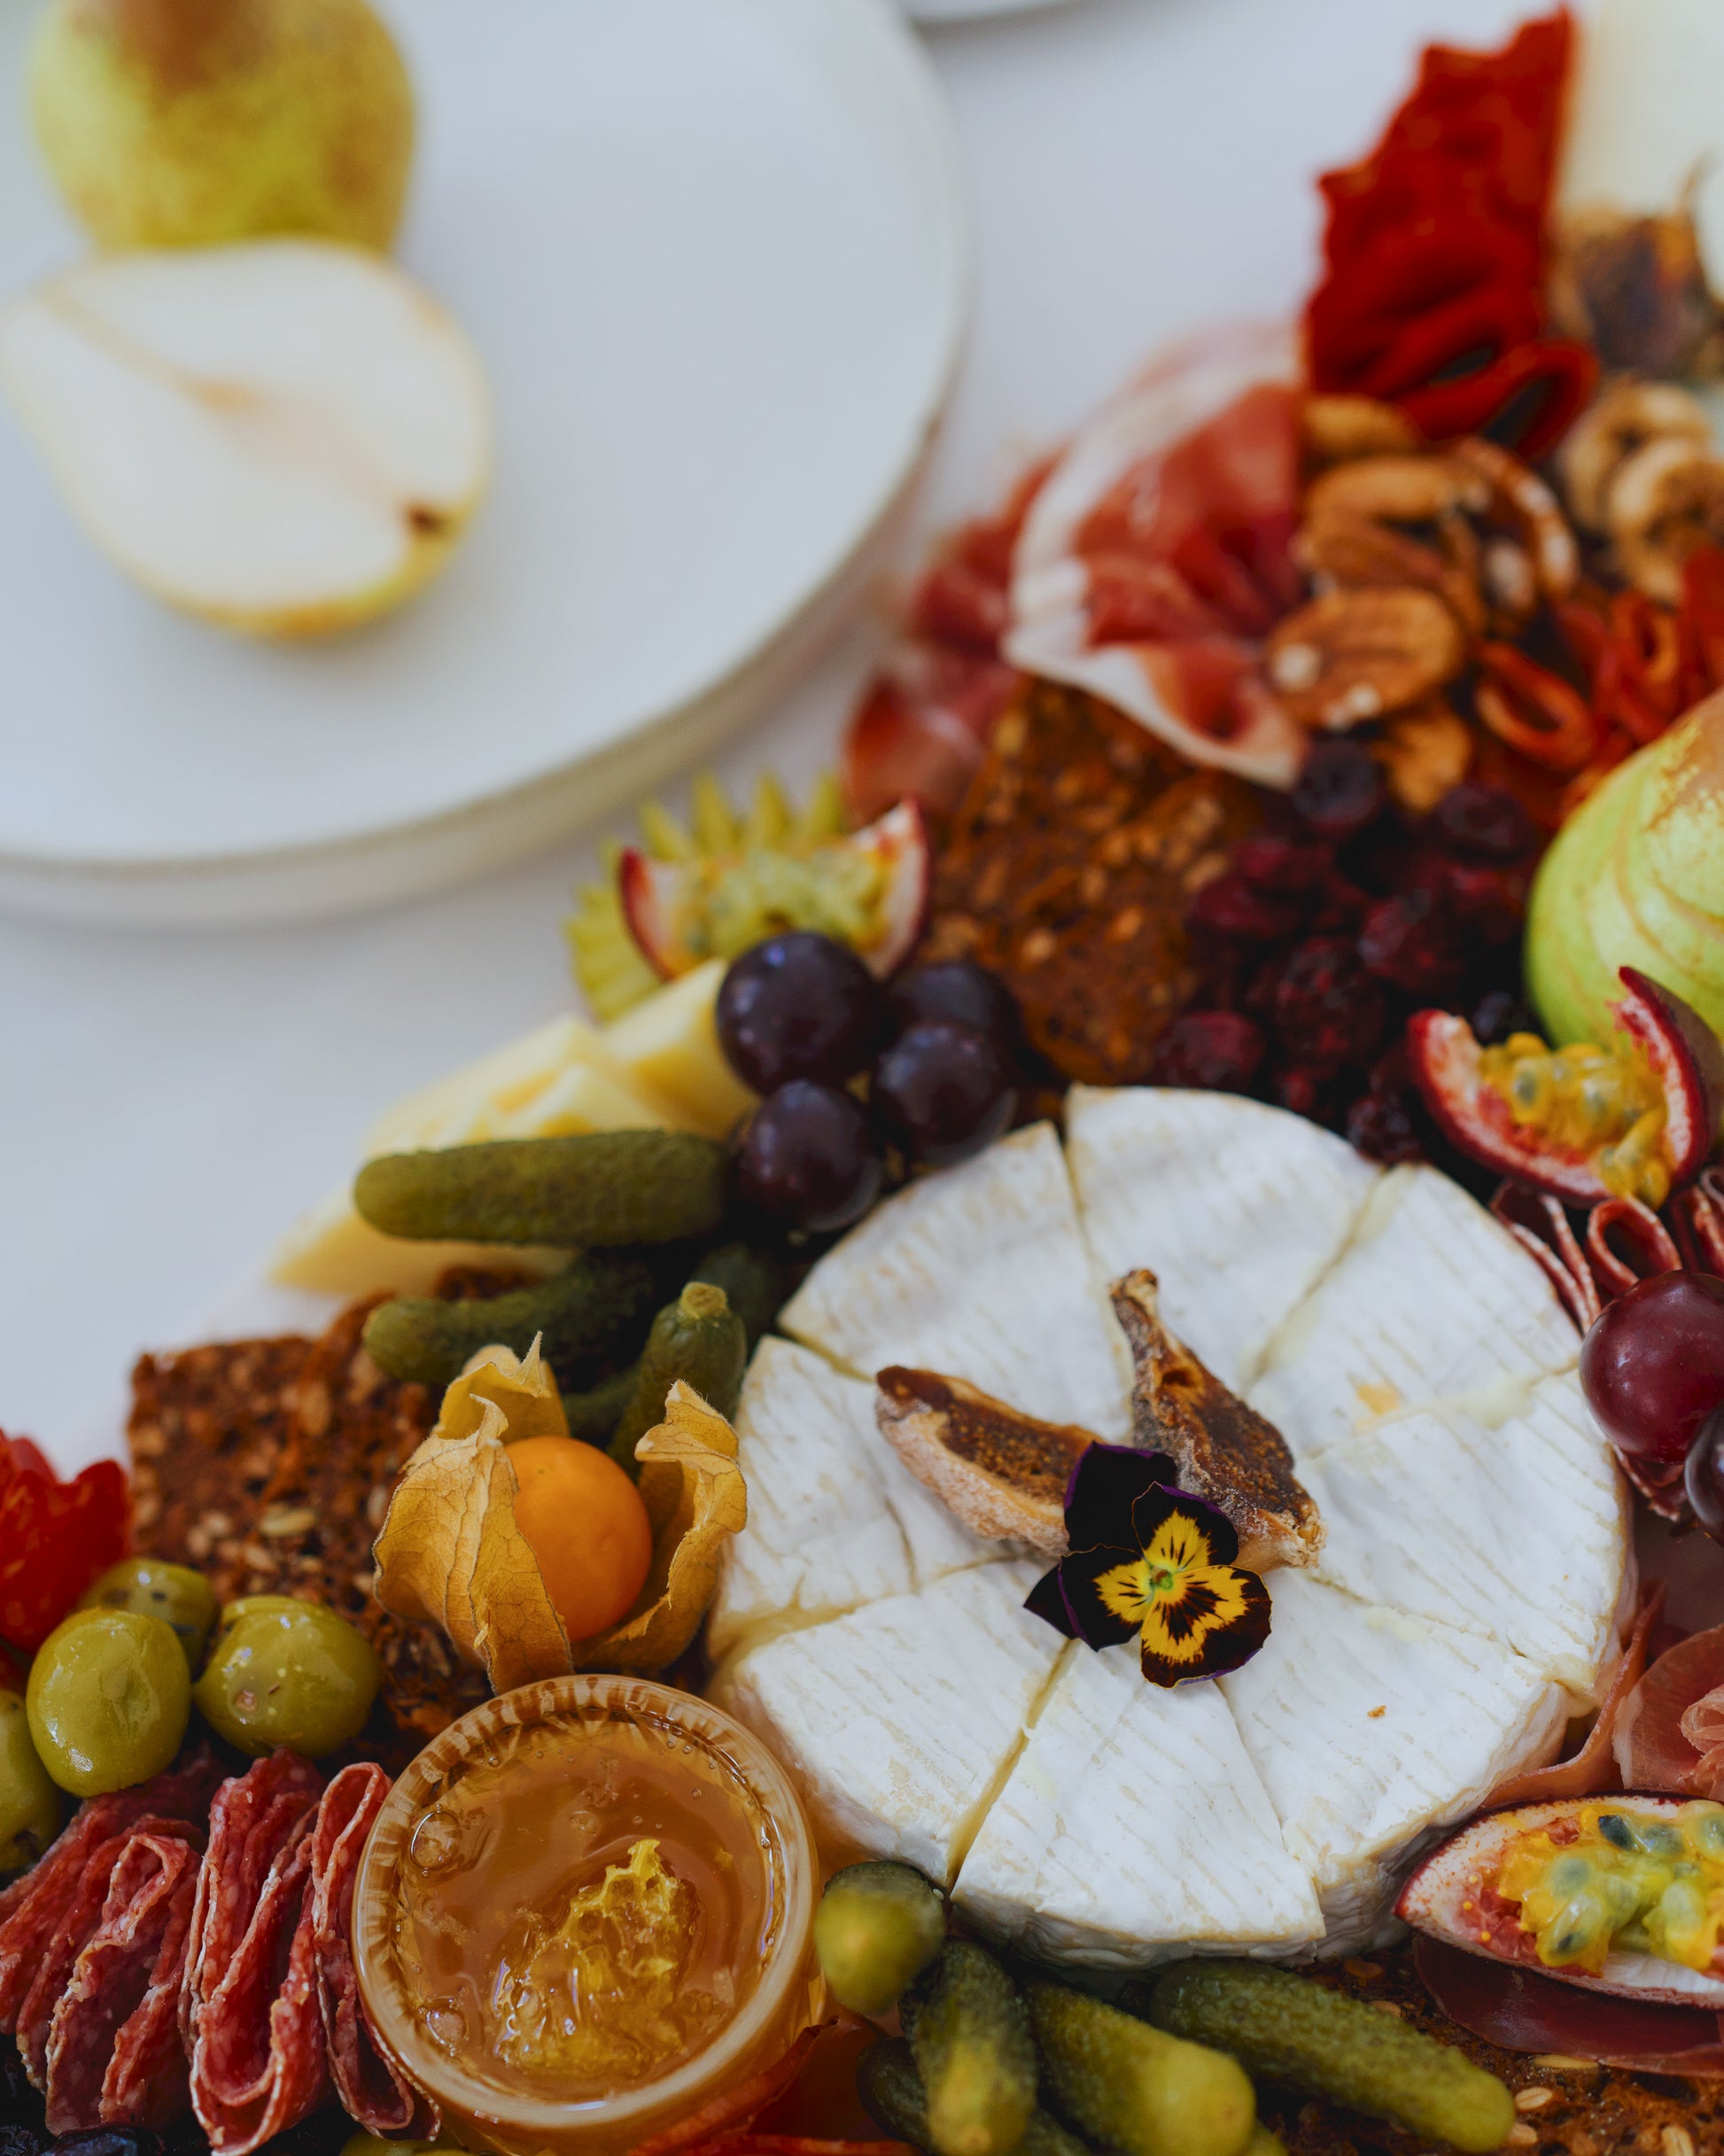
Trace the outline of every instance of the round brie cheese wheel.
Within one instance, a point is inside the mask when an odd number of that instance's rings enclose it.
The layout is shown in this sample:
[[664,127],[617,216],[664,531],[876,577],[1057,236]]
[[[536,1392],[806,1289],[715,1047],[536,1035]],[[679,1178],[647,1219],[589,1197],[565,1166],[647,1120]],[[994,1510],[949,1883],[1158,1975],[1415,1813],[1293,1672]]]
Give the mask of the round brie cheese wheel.
[[[818,1265],[753,1358],[736,1419],[750,1519],[731,1547],[710,1626],[715,1693],[788,1762],[831,1856],[894,1856],[925,1870],[983,1934],[1052,1961],[1138,1968],[1193,1950],[1284,1957],[1355,1950],[1394,1934],[1393,1901],[1411,1859],[1507,1775],[1554,1757],[1568,1718],[1595,1701],[1634,1593],[1627,1499],[1610,1450],[1586,1408],[1576,1370],[1580,1337],[1538,1266],[1468,1194],[1429,1167],[1377,1168],[1300,1117],[1232,1096],[1174,1090],[1072,1090],[1064,1144],[1050,1124],[1018,1131],[964,1166],[916,1181],[880,1207]],[[896,1363],[964,1379],[1029,1414],[1128,1440],[1131,1367],[1107,1284],[1139,1266],[1157,1274],[1167,1327],[1282,1432],[1325,1529],[1314,1565],[1268,1574],[1274,1616],[1266,1646],[1233,1675],[1162,1691],[1143,1680],[1134,1645],[1092,1652],[1022,1608],[1043,1562],[975,1534],[912,1475],[875,1425],[874,1374]]]

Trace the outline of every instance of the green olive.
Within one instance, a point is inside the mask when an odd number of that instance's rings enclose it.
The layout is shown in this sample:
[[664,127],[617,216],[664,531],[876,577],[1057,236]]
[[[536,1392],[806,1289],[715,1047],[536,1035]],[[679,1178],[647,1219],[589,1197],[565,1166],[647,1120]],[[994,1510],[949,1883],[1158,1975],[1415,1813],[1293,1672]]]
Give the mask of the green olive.
[[58,1832],[59,1819],[58,1795],[32,1743],[25,1700],[14,1691],[0,1689],[0,1876],[33,1864]]
[[76,1605],[81,1609],[101,1607],[129,1610],[159,1618],[170,1625],[181,1641],[190,1671],[197,1670],[216,1619],[217,1607],[215,1593],[204,1576],[190,1568],[151,1558],[139,1557],[121,1561],[101,1575]]
[[33,1662],[27,1687],[27,1724],[37,1755],[56,1785],[81,1798],[141,1783],[167,1767],[179,1748],[189,1717],[191,1684],[179,1638],[164,1620],[128,1609],[75,1610],[48,1637]]
[[224,1606],[208,1663],[193,1691],[198,1708],[219,1735],[243,1751],[260,1757],[283,1745],[311,1759],[320,1757],[348,1743],[362,1728],[381,1681],[381,1670],[370,1645],[356,1629],[322,1605],[266,1594]]

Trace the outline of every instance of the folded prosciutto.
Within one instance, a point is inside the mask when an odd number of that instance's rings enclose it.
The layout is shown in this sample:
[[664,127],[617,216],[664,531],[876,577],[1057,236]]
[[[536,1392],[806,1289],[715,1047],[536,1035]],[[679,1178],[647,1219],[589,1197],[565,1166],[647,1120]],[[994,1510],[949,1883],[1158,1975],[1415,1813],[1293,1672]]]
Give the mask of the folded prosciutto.
[[1266,634],[1305,595],[1289,551],[1300,513],[1300,393],[1297,351],[1286,328],[1250,325],[1210,332],[1172,349],[1080,430],[1033,498],[1016,547],[1004,656],[1016,667],[1088,690],[1122,710],[1189,759],[1281,789],[1293,784],[1307,738],[1266,684],[1260,665]]

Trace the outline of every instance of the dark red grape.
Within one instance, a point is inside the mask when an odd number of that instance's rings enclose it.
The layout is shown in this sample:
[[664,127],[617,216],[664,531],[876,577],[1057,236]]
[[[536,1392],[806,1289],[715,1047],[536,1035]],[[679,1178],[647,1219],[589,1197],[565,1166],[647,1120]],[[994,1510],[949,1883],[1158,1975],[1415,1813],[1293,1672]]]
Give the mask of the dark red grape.
[[1588,1405],[1607,1436],[1627,1455],[1674,1464],[1682,1460],[1705,1420],[1724,1404],[1724,1279],[1687,1272],[1671,1272],[1641,1282],[1607,1306],[1590,1328],[1582,1345],[1580,1369]]
[[1724,1412],[1715,1412],[1702,1423],[1686,1454],[1684,1484],[1689,1501],[1701,1527],[1713,1540],[1724,1542]]
[[866,1109],[850,1094],[798,1078],[782,1086],[764,1100],[746,1127],[737,1164],[738,1189],[743,1199],[765,1213],[801,1228],[823,1232],[848,1226],[867,1211],[881,1194],[884,1167]]
[[934,1167],[950,1166],[984,1148],[1007,1129],[1015,1104],[1014,1072],[1009,1055],[995,1038],[975,1029],[937,1019],[912,1024],[881,1059],[874,1073],[871,1099],[883,1131],[907,1156]]
[[1245,1014],[1218,1010],[1187,1013],[1174,1020],[1162,1032],[1155,1046],[1150,1070],[1151,1082],[1158,1086],[1239,1093],[1247,1092],[1263,1060],[1267,1044],[1262,1028]]
[[1504,790],[1479,782],[1464,782],[1451,789],[1433,811],[1431,827],[1441,844],[1455,852],[1495,862],[1516,860],[1531,851],[1538,835],[1520,802]]
[[901,1031],[920,1021],[948,1021],[990,1035],[1009,1049],[1014,1049],[1021,1035],[1017,1000],[1000,977],[974,961],[958,960],[911,967],[896,977],[889,998],[895,1031]]
[[1324,739],[1312,743],[1291,797],[1293,806],[1320,837],[1339,842],[1351,838],[1378,818],[1386,802],[1386,787],[1382,769],[1362,744],[1344,739]]
[[779,935],[753,947],[733,962],[719,990],[716,1015],[718,1035],[727,1062],[748,1086],[766,1095],[794,1078],[835,1086],[866,1066],[886,1030],[883,992],[860,960],[848,946],[810,930]]

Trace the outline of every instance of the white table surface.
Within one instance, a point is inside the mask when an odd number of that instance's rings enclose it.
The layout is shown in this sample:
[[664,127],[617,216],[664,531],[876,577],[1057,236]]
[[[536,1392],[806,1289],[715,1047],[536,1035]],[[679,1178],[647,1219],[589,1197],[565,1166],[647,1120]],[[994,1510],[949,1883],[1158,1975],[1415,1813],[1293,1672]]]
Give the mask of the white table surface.
[[[561,924],[571,887],[593,860],[582,846],[412,908],[295,930],[133,936],[0,920],[0,1427],[53,1446],[108,1410],[138,1349],[195,1339],[201,1314],[250,1271],[288,1219],[353,1168],[358,1135],[391,1099],[571,1004]],[[1364,148],[1402,88],[1425,37],[1493,42],[1532,8],[1506,0],[1076,0],[1071,4],[929,33],[973,163],[982,246],[980,285],[971,350],[921,509],[924,529],[984,503],[1026,448],[1058,436],[1160,339],[1206,319],[1295,307],[1312,277],[1319,220],[1311,175]],[[719,767],[739,785],[765,765],[801,782],[827,761],[876,632],[865,622],[792,699],[762,718]]]

